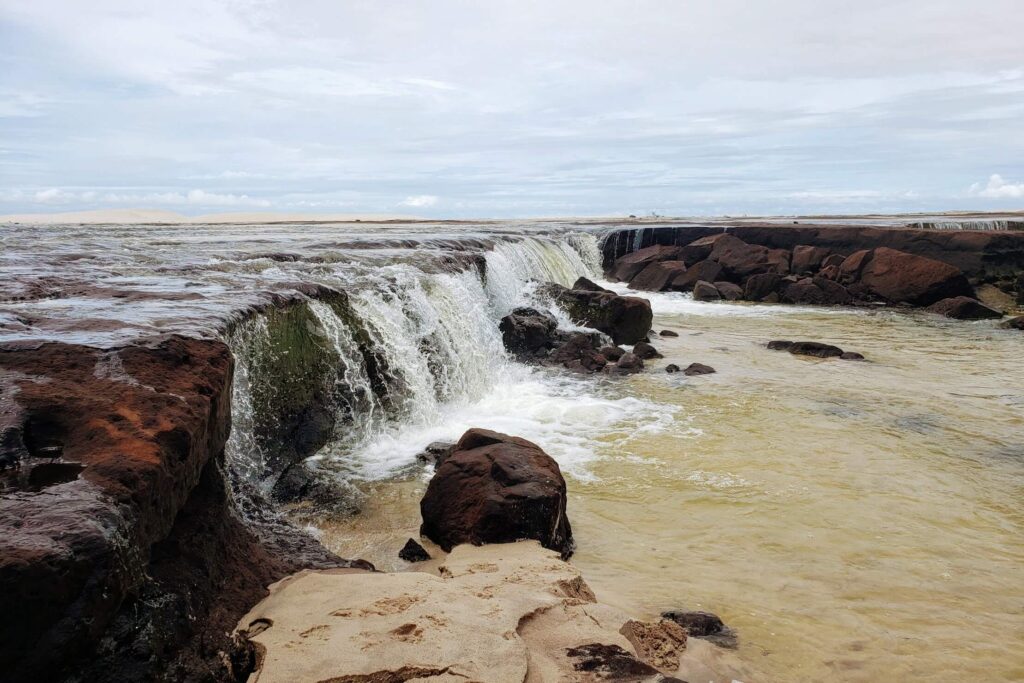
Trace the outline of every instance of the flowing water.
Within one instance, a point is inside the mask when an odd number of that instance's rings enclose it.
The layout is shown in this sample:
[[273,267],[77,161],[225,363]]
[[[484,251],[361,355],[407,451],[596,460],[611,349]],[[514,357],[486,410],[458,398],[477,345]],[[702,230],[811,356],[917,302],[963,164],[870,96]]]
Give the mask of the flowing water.
[[[741,645],[727,660],[745,681],[1024,680],[1024,367],[1024,337],[988,322],[962,323],[919,313],[694,302],[685,295],[652,294],[656,328],[679,332],[655,343],[666,356],[640,375],[621,378],[585,377],[514,363],[503,353],[496,323],[512,306],[534,302],[534,281],[572,282],[578,275],[598,276],[597,238],[572,225],[494,225],[470,229],[448,226],[209,226],[126,228],[6,229],[3,236],[0,339],[62,339],[108,345],[168,330],[226,337],[237,359],[230,460],[237,474],[267,489],[265,445],[256,437],[267,399],[284,390],[289,357],[330,369],[317,379],[337,416],[335,435],[312,460],[364,492],[359,515],[320,519],[316,532],[339,555],[369,559],[384,569],[404,569],[396,551],[419,527],[418,503],[430,474],[414,458],[429,441],[457,438],[468,426],[486,427],[532,439],[559,461],[570,485],[569,512],[579,549],[573,559],[601,598],[643,618],[674,608],[713,610],[738,631]],[[770,339],[814,339],[862,352],[868,362],[806,359],[763,348]],[[347,292],[344,300],[299,297],[301,311],[286,319],[261,311],[278,294],[304,291],[295,283],[324,285]],[[690,378],[662,371],[666,363],[709,363],[717,374]],[[453,268],[451,253],[483,255]]]

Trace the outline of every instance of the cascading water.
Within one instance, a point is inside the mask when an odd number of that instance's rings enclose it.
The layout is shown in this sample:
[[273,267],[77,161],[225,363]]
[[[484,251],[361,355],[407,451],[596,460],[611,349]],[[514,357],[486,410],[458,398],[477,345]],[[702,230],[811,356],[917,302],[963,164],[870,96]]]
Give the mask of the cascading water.
[[[528,421],[557,452],[561,444],[565,468],[585,459],[584,440],[568,425],[593,419],[611,420],[631,407],[594,397],[590,412],[584,415],[578,407],[579,379],[545,375],[511,360],[504,352],[497,321],[516,306],[534,304],[533,285],[539,281],[571,285],[579,276],[596,277],[601,259],[594,235],[571,233],[553,238],[530,237],[498,242],[485,255],[485,267],[452,272],[428,272],[406,261],[375,268],[347,288],[347,307],[316,300],[304,304],[312,315],[302,321],[309,332],[304,341],[322,345],[334,367],[323,393],[335,400],[333,438],[309,461],[344,478],[362,480],[389,476],[413,462],[415,453],[434,438],[457,438],[460,428],[488,421],[493,427],[509,421],[515,433],[533,434],[521,421]],[[258,318],[240,327],[231,341],[236,354],[239,380],[235,387],[236,424],[229,451],[235,470],[251,476],[261,471],[266,477],[267,448],[251,435],[259,405],[254,405],[254,358],[268,352],[268,321]],[[297,350],[277,349],[278,354],[297,354]],[[371,369],[365,359],[370,357],[378,359]],[[262,379],[285,383],[284,377]]]

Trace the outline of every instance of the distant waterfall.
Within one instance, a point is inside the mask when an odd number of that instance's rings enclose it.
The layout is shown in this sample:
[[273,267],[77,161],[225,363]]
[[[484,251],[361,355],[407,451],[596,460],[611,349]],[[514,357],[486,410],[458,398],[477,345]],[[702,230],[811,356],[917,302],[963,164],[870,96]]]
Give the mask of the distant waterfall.
[[[278,416],[266,412],[301,412],[303,400],[330,401],[334,419],[333,434],[321,454],[345,470],[344,453],[387,430],[407,425],[429,425],[440,419],[443,405],[477,400],[494,386],[511,361],[504,351],[497,324],[514,306],[530,303],[533,281],[551,281],[570,286],[580,276],[594,277],[599,271],[600,256],[596,237],[581,232],[552,237],[529,237],[497,242],[485,255],[483,273],[474,266],[460,272],[429,272],[406,259],[362,272],[338,301],[311,300],[288,312],[271,311],[241,323],[228,337],[236,358],[233,431],[228,447],[229,462],[236,473],[252,481],[266,475],[275,454],[266,436],[278,423]],[[336,284],[342,274],[330,273],[324,283]]]

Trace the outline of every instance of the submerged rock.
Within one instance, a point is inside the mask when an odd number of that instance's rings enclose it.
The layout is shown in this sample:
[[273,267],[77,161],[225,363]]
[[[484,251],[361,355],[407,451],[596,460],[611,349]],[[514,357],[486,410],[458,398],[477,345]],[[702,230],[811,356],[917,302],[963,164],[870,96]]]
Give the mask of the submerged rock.
[[598,352],[610,362],[617,362],[626,352],[622,347],[606,345],[600,348]]
[[429,553],[415,540],[410,538],[399,552],[400,559],[412,563],[427,561],[431,559]]
[[680,371],[681,369],[679,365],[672,363],[674,364],[668,364],[665,368],[666,373],[675,373]]
[[1000,327],[1005,329],[1009,329],[1024,330],[1024,316],[1018,316],[1001,323]]
[[843,355],[843,350],[838,347],[818,342],[806,341],[795,342],[787,349],[791,354],[798,355],[803,355],[821,358],[839,357]]
[[687,376],[697,376],[701,375],[712,374],[716,372],[715,368],[699,363],[693,363],[683,370],[683,374]]
[[735,632],[729,627],[724,624],[720,617],[712,613],[700,611],[688,611],[672,610],[662,613],[662,617],[675,623],[682,627],[690,637],[705,639],[722,647],[735,648],[738,644],[738,639]]
[[679,334],[677,332],[670,330],[663,330],[658,334],[662,337],[679,337]]
[[559,551],[566,559],[573,551],[572,531],[566,512],[566,486],[557,463],[538,446],[524,439],[482,429],[471,429],[462,436],[449,457],[440,464],[421,502],[422,525],[420,533],[447,551],[459,543],[485,544],[510,542],[523,539],[536,539],[545,547]]
[[455,442],[441,441],[436,441],[429,444],[419,453],[416,456],[417,461],[430,465],[437,466],[450,455],[455,446]]
[[768,342],[767,347],[770,350],[789,350],[793,346],[794,342],[787,340],[776,340]]
[[854,360],[858,361],[861,360],[865,360],[865,357],[861,354],[857,352],[844,352],[838,357],[842,360]]
[[959,296],[941,300],[929,307],[928,311],[950,318],[961,320],[999,319],[1003,317],[1002,312],[993,309],[973,298],[965,296]]
[[646,360],[663,357],[654,346],[647,342],[639,342],[633,346],[633,354],[642,359],[642,360]]
[[549,363],[559,365],[573,371],[587,373],[599,372],[608,362],[607,358],[598,351],[597,347],[601,342],[600,334],[572,333],[562,345],[552,351],[548,358]]

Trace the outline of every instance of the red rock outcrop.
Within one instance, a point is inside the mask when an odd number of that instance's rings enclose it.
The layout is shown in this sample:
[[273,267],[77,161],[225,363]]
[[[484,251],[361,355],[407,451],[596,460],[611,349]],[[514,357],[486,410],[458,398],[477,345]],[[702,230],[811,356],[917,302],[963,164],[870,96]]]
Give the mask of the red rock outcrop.
[[870,258],[861,270],[859,281],[870,293],[883,299],[895,303],[907,302],[913,305],[926,306],[946,298],[960,296],[973,296],[973,290],[965,275],[957,268],[941,261],[911,254],[884,247],[874,249]]

